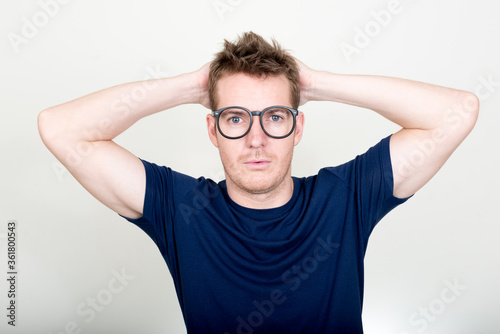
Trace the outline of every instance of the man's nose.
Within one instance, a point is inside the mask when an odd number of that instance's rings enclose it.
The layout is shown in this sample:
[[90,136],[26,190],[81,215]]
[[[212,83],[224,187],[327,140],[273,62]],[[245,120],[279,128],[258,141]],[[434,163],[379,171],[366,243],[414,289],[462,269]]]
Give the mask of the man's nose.
[[253,116],[253,118],[252,125],[248,134],[247,135],[247,139],[249,143],[250,146],[255,147],[259,147],[263,145],[267,139],[267,136],[263,130],[260,123],[260,117],[258,116]]

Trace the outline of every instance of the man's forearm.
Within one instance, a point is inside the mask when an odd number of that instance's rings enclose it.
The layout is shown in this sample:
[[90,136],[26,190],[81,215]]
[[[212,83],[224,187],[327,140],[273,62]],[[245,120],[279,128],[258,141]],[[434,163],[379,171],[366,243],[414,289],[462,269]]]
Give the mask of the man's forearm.
[[393,178],[393,195],[400,198],[410,197],[433,177],[473,128],[479,112],[479,101],[474,94],[464,91],[402,79],[374,76],[352,75],[342,75],[311,70],[299,61],[301,76],[301,104],[311,100],[340,102],[373,110],[403,128],[391,137],[390,150]]
[[403,79],[377,76],[351,75],[343,75],[326,72],[317,72],[314,76],[313,83],[309,92],[309,100],[330,101],[354,105],[373,110],[390,120],[405,128],[429,130],[446,124],[446,112],[458,105],[463,105],[466,109],[467,99],[472,99],[472,94],[464,91]]
[[113,142],[112,139],[143,117],[181,104],[198,103],[208,106],[207,81],[208,66],[206,65],[197,71],[171,78],[144,81],[125,84],[103,90],[43,111],[39,115],[38,121],[40,134],[47,147],[78,181],[86,189],[97,199],[116,212],[126,217],[137,218],[143,214],[146,178],[143,164],[135,155]]
[[111,140],[140,119],[157,112],[185,103],[196,103],[196,96],[199,96],[199,90],[193,82],[192,74],[183,74],[176,77],[129,83],[109,88],[45,110],[39,115],[39,127],[45,141],[55,138],[64,138],[65,144],[70,142]]

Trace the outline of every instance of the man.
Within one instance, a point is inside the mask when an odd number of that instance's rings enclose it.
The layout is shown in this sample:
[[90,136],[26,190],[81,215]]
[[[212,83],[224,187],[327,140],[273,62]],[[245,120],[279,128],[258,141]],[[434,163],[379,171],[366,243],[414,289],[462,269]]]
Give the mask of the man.
[[[194,72],[175,77],[122,85],[110,88],[46,110],[39,114],[39,127],[42,139],[49,149],[90,193],[107,206],[144,230],[158,246],[171,272],[188,332],[194,333],[362,333],[361,315],[363,295],[363,260],[370,232],[382,217],[417,191],[434,175],[473,128],[478,114],[478,99],[471,93],[402,79],[355,75],[342,75],[312,70],[288,54],[275,41],[272,45],[250,31],[233,43],[226,41],[224,48],[211,63]],[[207,117],[208,138],[218,148],[227,180],[218,183],[204,178],[196,179],[139,159],[111,140],[142,117],[186,103],[198,103],[213,110]],[[291,177],[291,164],[294,146],[301,141],[305,117],[297,107],[311,100],[340,102],[371,109],[402,127],[400,131],[383,139],[364,154],[340,166],[321,169],[317,175],[306,178]],[[113,102],[145,85],[152,87],[143,103],[124,112],[116,112]],[[75,160],[72,152],[86,152]],[[322,152],[329,154],[328,145],[323,144]]]

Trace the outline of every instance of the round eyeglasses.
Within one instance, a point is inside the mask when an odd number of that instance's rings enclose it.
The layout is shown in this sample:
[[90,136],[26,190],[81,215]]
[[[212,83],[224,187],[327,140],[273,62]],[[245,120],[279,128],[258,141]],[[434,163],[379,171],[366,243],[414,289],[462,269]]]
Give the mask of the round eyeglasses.
[[250,131],[253,121],[253,116],[260,116],[260,123],[263,130],[266,135],[272,138],[279,139],[286,138],[294,131],[296,123],[296,117],[299,112],[295,109],[283,106],[274,106],[268,107],[261,111],[251,111],[243,107],[236,106],[232,106],[213,111],[212,114],[216,119],[217,128],[223,137],[230,139],[238,139],[243,137]]

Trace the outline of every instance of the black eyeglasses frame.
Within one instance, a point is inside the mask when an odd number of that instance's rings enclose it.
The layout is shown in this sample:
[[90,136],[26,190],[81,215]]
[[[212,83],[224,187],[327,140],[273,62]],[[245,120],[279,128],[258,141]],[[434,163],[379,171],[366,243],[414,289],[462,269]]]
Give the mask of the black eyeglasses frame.
[[[259,116],[260,124],[263,131],[266,135],[272,138],[277,139],[283,139],[289,136],[294,132],[296,124],[296,118],[299,113],[299,111],[290,107],[276,105],[268,107],[260,111],[250,111],[249,109],[239,106],[231,106],[212,111],[212,116],[216,117],[216,125],[219,132],[222,136],[228,139],[238,139],[242,138],[248,134],[251,129],[253,122],[253,116]],[[219,124],[220,115],[223,111],[232,108],[240,109],[248,112],[250,116],[250,124],[246,132],[242,136],[232,137],[228,136],[221,131]],[[292,113],[293,117],[293,125],[290,131],[286,135],[282,136],[274,136],[269,134],[265,129],[263,125],[263,120],[262,115],[268,110],[272,109],[275,108],[283,108],[288,110]]]

